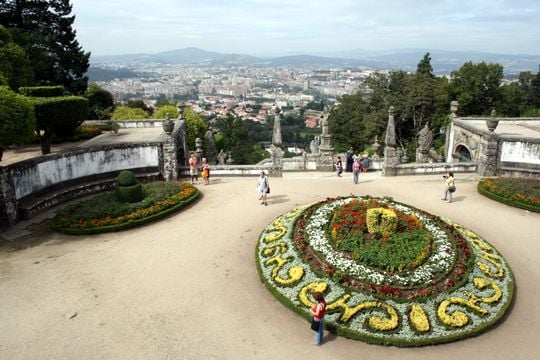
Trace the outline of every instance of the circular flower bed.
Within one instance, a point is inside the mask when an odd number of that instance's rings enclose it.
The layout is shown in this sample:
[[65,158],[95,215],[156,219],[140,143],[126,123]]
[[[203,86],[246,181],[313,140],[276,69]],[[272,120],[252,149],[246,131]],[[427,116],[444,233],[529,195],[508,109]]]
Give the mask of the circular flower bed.
[[540,180],[531,178],[504,178],[485,179],[479,181],[477,188],[480,193],[485,196],[508,205],[536,212],[540,212]]
[[97,195],[91,198],[66,207],[58,212],[52,220],[51,228],[57,231],[70,234],[90,234],[95,233],[117,231],[141,225],[160,218],[177,211],[193,201],[200,195],[199,190],[189,183],[164,182],[157,182],[143,185],[145,197],[142,201],[131,203],[118,202],[113,192]]
[[326,327],[341,335],[374,343],[401,346],[418,346],[452,341],[477,334],[491,326],[503,316],[513,297],[514,281],[510,268],[502,256],[495,249],[479,236],[457,224],[387,198],[348,197],[327,200],[308,207],[296,209],[277,218],[262,233],[257,246],[257,264],[260,275],[267,288],[284,304],[306,318],[310,318],[309,308],[314,305],[313,292],[324,292],[327,303]]

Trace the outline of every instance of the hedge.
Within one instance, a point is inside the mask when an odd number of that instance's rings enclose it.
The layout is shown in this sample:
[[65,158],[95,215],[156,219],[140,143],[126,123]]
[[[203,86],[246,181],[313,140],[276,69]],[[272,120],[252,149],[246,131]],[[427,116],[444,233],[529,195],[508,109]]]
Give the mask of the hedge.
[[69,96],[64,97],[29,97],[34,106],[36,121],[36,128],[40,130],[44,130],[49,133],[53,132],[56,135],[61,138],[72,136],[76,128],[87,118],[88,112],[88,101],[85,97]]
[[20,87],[18,92],[24,95],[30,97],[59,97],[63,96],[64,92],[64,86],[38,86],[36,87]]

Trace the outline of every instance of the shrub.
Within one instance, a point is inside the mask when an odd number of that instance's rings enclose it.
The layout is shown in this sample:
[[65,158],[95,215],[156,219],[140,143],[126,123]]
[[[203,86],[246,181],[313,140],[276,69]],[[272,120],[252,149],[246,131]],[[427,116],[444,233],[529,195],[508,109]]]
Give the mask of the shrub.
[[0,86],[0,152],[4,146],[17,145],[30,141],[34,133],[35,122],[34,111],[32,104],[27,98],[12,91],[8,88],[4,86]]
[[50,140],[53,133],[59,138],[68,138],[73,136],[75,129],[86,119],[88,112],[88,100],[82,97],[70,96],[64,97],[33,97],[29,98],[34,106],[36,121],[36,129],[43,132],[40,136],[43,154],[50,153]]
[[144,191],[142,185],[138,183],[136,178],[134,174],[130,171],[123,170],[118,176],[117,179],[117,186],[115,194],[118,201],[122,202],[133,203],[138,202],[144,199]]
[[129,186],[118,186],[115,193],[116,197],[120,202],[135,203],[140,201],[144,199],[144,191],[141,183]]
[[111,116],[111,120],[130,120],[147,119],[148,115],[143,109],[137,108],[133,108],[125,106],[118,106],[113,112]]
[[371,208],[367,210],[366,219],[367,224],[368,232],[372,234],[389,235],[393,234],[396,230],[398,222],[398,219],[395,212],[389,209],[381,208]]
[[35,87],[20,87],[19,92],[23,95],[30,97],[62,97],[64,94],[64,88],[61,86],[37,86]]
[[157,108],[154,112],[152,117],[155,119],[162,119],[166,118],[167,113],[168,113],[171,119],[177,118],[178,116],[178,110],[177,110],[176,106],[167,104],[168,105],[163,105]]
[[126,170],[120,172],[117,178],[117,185],[123,187],[127,186],[131,186],[137,184],[137,180],[133,172]]

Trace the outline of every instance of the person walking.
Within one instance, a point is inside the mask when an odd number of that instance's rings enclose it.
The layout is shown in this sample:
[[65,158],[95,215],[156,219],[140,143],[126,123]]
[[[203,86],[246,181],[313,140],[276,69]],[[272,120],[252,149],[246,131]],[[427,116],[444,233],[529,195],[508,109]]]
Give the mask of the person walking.
[[336,161],[335,165],[336,173],[338,177],[341,177],[341,175],[343,171],[342,162],[340,157],[338,155]]
[[354,184],[358,184],[359,180],[359,175],[361,170],[361,166],[359,158],[355,158],[355,159],[352,165],[353,175],[353,180]]
[[312,324],[311,328],[317,332],[315,336],[315,345],[319,346],[321,345],[324,333],[324,322],[323,324],[326,308],[326,302],[322,293],[320,292],[313,293],[313,297],[317,302],[310,310],[313,316]]
[[260,177],[257,184],[257,191],[259,198],[260,201],[261,199],[261,205],[263,205],[267,206],[267,195],[270,191],[270,189],[268,179],[264,171],[262,171],[260,175]]
[[367,173],[369,168],[369,158],[367,153],[364,153],[361,161],[362,171],[365,173]]
[[453,191],[454,193],[456,189],[455,184],[453,172],[449,171],[447,174],[442,177],[445,179],[445,184],[444,197],[440,200],[444,200],[448,202],[448,203],[452,203]]
[[192,152],[190,156],[189,162],[189,166],[191,179],[191,183],[194,184],[198,184],[198,162],[196,157],[194,153]]
[[354,170],[352,169],[354,158],[354,153],[352,145],[348,151],[347,150],[346,157],[346,172],[351,172]]
[[202,175],[201,175],[204,181],[204,185],[209,185],[210,169],[210,167],[208,163],[206,158],[203,158],[202,161],[201,169],[202,171]]

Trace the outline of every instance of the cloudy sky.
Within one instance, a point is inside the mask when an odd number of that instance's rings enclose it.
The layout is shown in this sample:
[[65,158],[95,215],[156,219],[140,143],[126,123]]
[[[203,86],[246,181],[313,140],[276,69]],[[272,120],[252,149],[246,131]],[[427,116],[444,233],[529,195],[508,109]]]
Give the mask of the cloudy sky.
[[540,54],[540,0],[534,0],[278,0],[72,0],[78,39],[84,50],[97,55],[132,53],[151,53],[193,46],[212,51],[258,55],[318,54],[353,49],[383,50],[412,48],[454,50],[469,50],[513,54]]

